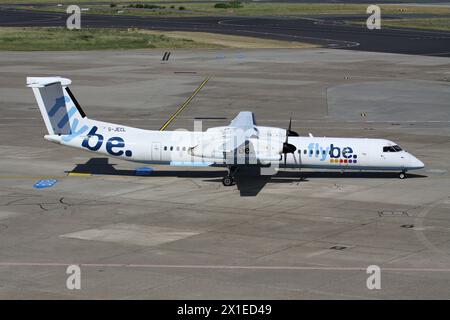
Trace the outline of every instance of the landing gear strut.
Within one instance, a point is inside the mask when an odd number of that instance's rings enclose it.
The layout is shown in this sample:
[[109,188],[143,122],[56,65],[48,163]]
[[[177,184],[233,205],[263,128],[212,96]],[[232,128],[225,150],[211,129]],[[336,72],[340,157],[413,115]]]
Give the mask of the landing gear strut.
[[230,166],[228,169],[228,175],[225,176],[222,180],[223,185],[226,186],[232,186],[234,183],[234,176],[238,169],[238,167],[236,166]]
[[406,177],[406,171],[403,171],[399,173],[399,178],[401,179],[405,179]]

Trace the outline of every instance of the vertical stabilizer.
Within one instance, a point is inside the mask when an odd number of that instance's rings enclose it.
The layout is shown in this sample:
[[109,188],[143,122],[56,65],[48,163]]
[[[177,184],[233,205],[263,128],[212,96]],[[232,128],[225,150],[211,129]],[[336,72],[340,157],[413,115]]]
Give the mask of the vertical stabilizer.
[[57,77],[27,77],[27,86],[32,88],[49,135],[72,135],[76,129],[79,131],[79,127],[84,128],[83,124],[86,116],[70,90],[67,86],[72,82],[69,79]]

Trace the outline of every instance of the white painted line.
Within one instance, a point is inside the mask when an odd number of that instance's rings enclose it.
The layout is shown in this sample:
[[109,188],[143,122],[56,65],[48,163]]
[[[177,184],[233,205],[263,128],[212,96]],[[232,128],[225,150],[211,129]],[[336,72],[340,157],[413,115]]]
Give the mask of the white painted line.
[[[235,270],[283,270],[306,271],[366,271],[368,267],[325,267],[303,266],[253,266],[231,265],[180,265],[158,264],[129,264],[111,263],[107,264],[101,263],[80,263],[72,262],[68,263],[34,262],[0,262],[0,267],[66,267],[73,264],[78,265],[81,267],[100,267],[123,268],[143,268],[156,269],[160,268],[183,269],[212,269]],[[450,268],[395,268],[381,267],[381,271],[404,272],[450,272]]]

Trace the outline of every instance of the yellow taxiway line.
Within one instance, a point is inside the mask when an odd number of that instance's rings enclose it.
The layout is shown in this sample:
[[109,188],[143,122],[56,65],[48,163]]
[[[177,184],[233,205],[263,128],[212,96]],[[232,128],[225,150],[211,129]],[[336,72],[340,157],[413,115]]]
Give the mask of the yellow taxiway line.
[[164,131],[175,118],[185,109],[192,100],[198,93],[206,84],[209,80],[211,77],[212,76],[208,76],[195,90],[191,95],[180,107],[167,121],[160,129],[160,131]]

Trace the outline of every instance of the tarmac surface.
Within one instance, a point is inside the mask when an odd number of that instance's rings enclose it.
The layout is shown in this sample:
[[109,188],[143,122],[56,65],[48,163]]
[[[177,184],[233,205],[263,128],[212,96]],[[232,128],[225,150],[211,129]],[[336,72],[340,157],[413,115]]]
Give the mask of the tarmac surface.
[[[365,26],[344,24],[346,20],[355,20],[365,21],[368,16],[326,16],[316,17],[310,16],[301,18],[271,17],[197,17],[163,18],[82,14],[82,27],[103,27],[126,28],[132,27],[145,29],[168,30],[197,31],[257,37],[264,38],[312,43],[331,48],[343,48],[351,50],[441,56],[450,57],[450,32],[438,31],[425,31],[410,29],[399,29],[383,28],[379,30],[368,30]],[[13,10],[5,8],[0,8],[0,26],[66,26],[67,14],[63,13],[42,12],[22,10]],[[383,18],[398,18],[403,16],[383,15]]]
[[[450,91],[450,60],[446,58],[386,54],[327,49],[278,50],[174,50],[168,62],[162,62],[163,50],[83,52],[0,52],[0,59],[0,258],[0,299],[102,299],[106,298],[191,299],[229,298],[234,299],[410,299],[449,298],[450,288],[450,143],[449,111]],[[44,140],[45,128],[31,90],[25,87],[25,76],[59,75],[73,79],[71,89],[89,117],[149,129],[158,129],[205,77],[212,74],[212,79],[168,129],[192,128],[194,118],[207,118],[202,127],[226,125],[240,110],[254,111],[258,124],[286,127],[293,112],[293,128],[302,135],[387,138],[396,142],[423,161],[426,167],[401,180],[393,173],[350,173],[298,170],[285,171],[267,181],[244,171],[238,178],[238,186],[224,187],[221,182],[224,170],[153,166],[154,172],[148,176],[135,176],[135,169],[143,166],[57,145]],[[68,290],[66,268],[72,264],[81,265],[81,290]],[[366,286],[368,265],[381,267],[381,290],[369,290]],[[32,186],[40,179],[57,179],[56,185],[38,190]]]

